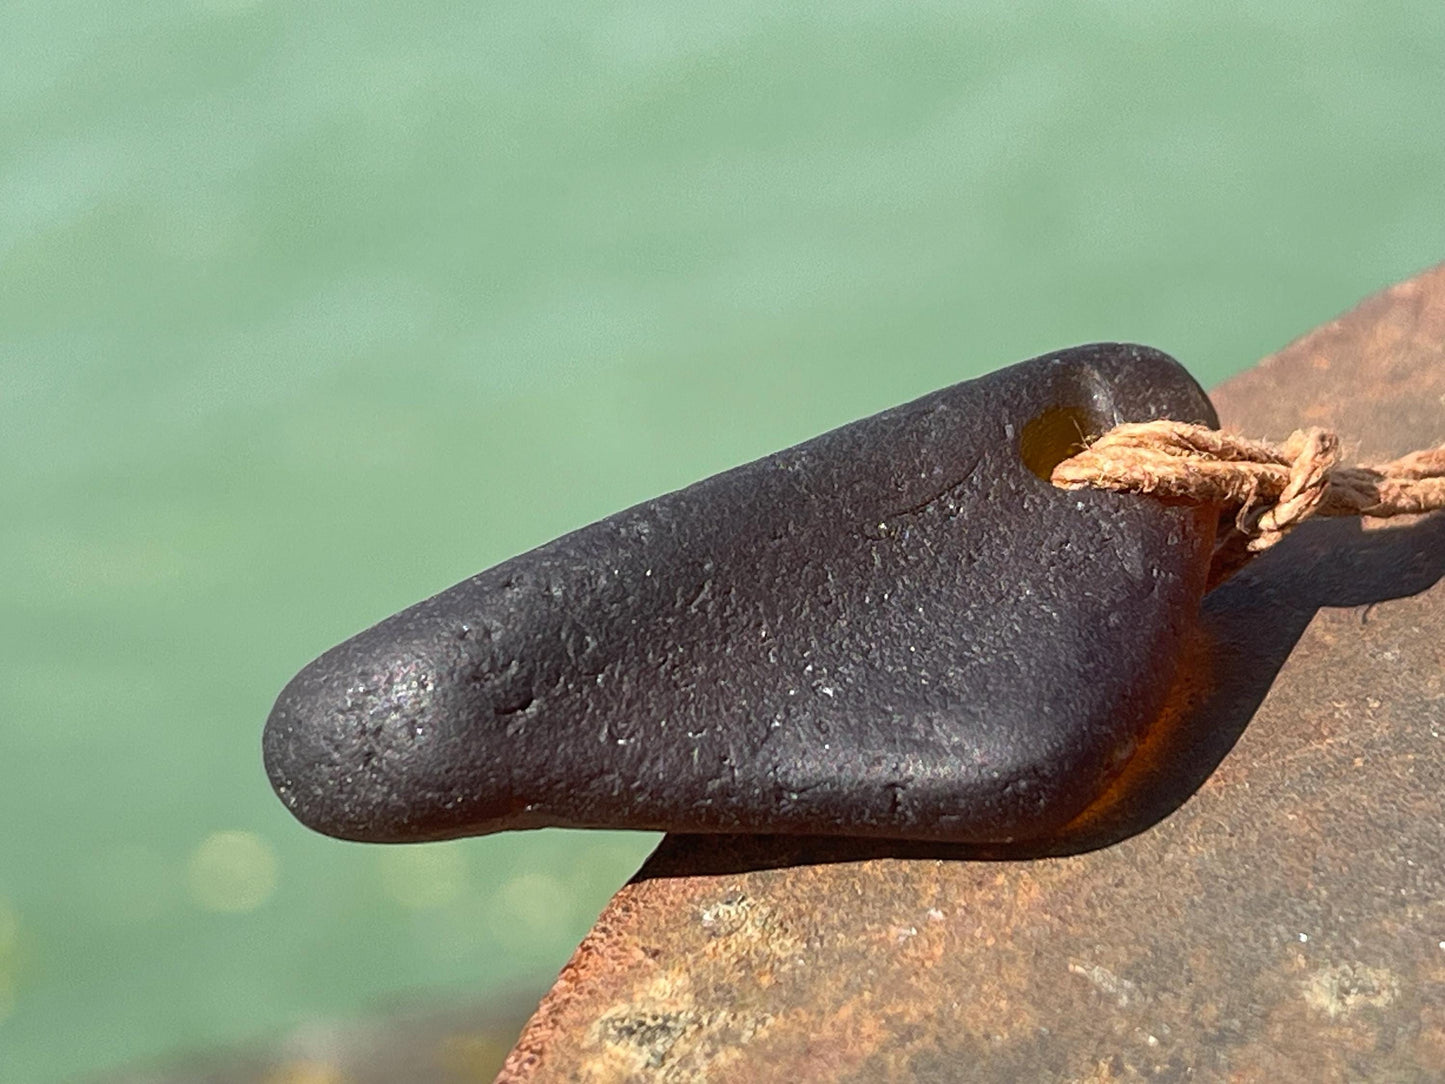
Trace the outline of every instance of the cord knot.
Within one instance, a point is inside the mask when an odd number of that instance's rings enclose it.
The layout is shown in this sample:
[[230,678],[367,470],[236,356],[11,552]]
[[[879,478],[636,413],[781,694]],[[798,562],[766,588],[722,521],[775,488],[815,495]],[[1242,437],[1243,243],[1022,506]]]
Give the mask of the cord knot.
[[1271,504],[1255,509],[1246,503],[1236,517],[1236,528],[1248,536],[1247,548],[1252,553],[1262,552],[1276,544],[1295,526],[1317,512],[1329,492],[1332,473],[1339,459],[1339,440],[1335,434],[1318,427],[1295,431],[1280,447],[1281,455],[1288,459],[1288,477],[1283,489]]
[[1317,426],[1297,431],[1281,444],[1253,440],[1192,424],[1163,420],[1118,425],[1054,468],[1051,481],[1065,490],[1092,487],[1220,506],[1222,528],[1216,546],[1210,580],[1211,587],[1225,579],[1255,555],[1275,545],[1298,524],[1314,515],[1387,517],[1428,512],[1445,507],[1445,445],[1418,451],[1384,464],[1340,467],[1339,439],[1335,433]]

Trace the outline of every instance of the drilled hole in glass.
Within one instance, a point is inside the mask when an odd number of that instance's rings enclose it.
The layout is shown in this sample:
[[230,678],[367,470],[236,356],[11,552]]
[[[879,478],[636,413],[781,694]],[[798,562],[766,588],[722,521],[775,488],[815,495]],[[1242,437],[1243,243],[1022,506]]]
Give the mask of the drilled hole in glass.
[[1105,427],[1090,412],[1072,407],[1050,407],[1031,419],[1023,428],[1019,442],[1019,454],[1028,469],[1041,479],[1050,480],[1053,470],[1059,463],[1086,448],[1090,440],[1100,435]]

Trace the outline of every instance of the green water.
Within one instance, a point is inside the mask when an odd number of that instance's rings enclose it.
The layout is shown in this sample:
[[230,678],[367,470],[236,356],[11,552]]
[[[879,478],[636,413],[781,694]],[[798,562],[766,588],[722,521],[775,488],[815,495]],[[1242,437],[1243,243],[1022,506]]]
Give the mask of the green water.
[[263,0],[108,3],[0,3],[0,882],[0,1082],[51,1081],[133,1060],[281,1032],[313,1017],[341,1017],[421,989],[442,1000],[546,981],[654,837],[546,832],[411,849],[364,848],[310,836],[272,798],[259,765],[258,734],[274,694],[301,663],[350,633],[487,565],[630,503],[995,366],[1078,341],[1128,337],[1171,350],[1211,384],[1379,288],[1445,257],[1445,7],[1438,3],[843,3],[831,5],[552,2],[302,5]]

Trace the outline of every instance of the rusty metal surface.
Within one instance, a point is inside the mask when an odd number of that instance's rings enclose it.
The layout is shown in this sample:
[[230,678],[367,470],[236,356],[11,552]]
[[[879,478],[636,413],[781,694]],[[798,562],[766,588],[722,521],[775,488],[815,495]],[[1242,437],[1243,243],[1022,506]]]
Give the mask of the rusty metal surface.
[[[1108,800],[1045,856],[851,840],[671,836],[603,914],[530,1022],[500,1081],[788,1081],[1445,1080],[1445,584],[1445,515],[1406,525],[1311,522],[1209,597],[1171,711]],[[1276,439],[1302,423],[1335,425],[1365,458],[1386,457],[1445,438],[1445,265],[1376,296],[1215,391],[1226,425]]]

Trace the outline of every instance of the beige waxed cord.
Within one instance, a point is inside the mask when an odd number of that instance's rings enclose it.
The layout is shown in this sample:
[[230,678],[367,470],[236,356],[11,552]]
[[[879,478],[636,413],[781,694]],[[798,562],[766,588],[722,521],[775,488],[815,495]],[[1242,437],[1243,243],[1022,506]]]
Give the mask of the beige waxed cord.
[[1255,555],[1273,546],[1289,531],[1312,515],[1388,517],[1428,512],[1445,507],[1445,445],[1418,451],[1380,465],[1339,466],[1339,439],[1333,432],[1318,427],[1298,430],[1280,444],[1243,438],[1202,426],[1165,420],[1119,425],[1052,469],[1052,483],[1066,489],[1094,487],[1202,504],[1220,504],[1228,524],[1217,543],[1210,578],[1211,587],[1225,579]]

